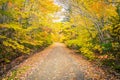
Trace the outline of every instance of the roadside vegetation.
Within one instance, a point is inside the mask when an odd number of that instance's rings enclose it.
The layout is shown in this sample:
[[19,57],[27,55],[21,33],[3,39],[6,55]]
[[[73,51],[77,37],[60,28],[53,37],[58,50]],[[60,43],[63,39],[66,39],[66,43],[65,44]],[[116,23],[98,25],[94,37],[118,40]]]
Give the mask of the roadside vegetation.
[[100,64],[98,65],[103,65],[117,71],[118,72],[120,72],[120,2],[116,0],[117,1],[113,2],[109,0],[108,1],[104,0],[97,0],[99,1],[93,0],[90,1],[86,0],[70,0],[70,2],[64,2],[63,4],[67,4],[69,3],[68,12],[67,16],[69,16],[68,21],[67,23],[63,22],[62,27],[60,33],[62,41],[63,42],[70,48],[77,50],[77,52],[78,52],[87,58],[87,59],[96,61],[97,59]]
[[58,10],[58,6],[57,6],[52,2],[54,1],[47,0],[41,1],[43,0],[35,0],[37,1],[31,0],[0,0],[0,75],[2,74],[14,64],[10,65],[9,65],[12,61],[19,57],[28,55],[46,47],[51,44],[52,44],[51,34],[52,30],[51,31],[50,26],[52,23],[51,17],[49,15]]

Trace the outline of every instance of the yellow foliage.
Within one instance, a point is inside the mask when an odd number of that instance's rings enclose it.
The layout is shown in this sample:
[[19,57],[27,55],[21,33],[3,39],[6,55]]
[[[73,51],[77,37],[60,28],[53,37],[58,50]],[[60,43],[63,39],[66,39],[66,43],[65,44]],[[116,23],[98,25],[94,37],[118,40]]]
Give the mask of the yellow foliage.
[[87,48],[83,47],[81,48],[80,49],[80,50],[84,55],[85,56],[89,59],[92,60],[95,58],[94,52],[93,52]]
[[102,47],[99,45],[95,45],[93,49],[96,50],[98,50],[101,54],[102,52]]
[[21,45],[15,41],[14,41],[10,39],[9,39],[5,41],[3,41],[3,43],[4,45],[10,47],[12,47],[14,49],[20,49],[18,50],[22,49],[21,50],[25,48],[23,47],[25,46]]
[[98,2],[93,2],[93,4],[91,4],[90,11],[95,14],[96,14],[96,15],[98,18],[105,17],[107,18],[111,16],[116,16],[117,15],[116,11],[116,7],[115,6],[106,4],[104,1],[96,1]]

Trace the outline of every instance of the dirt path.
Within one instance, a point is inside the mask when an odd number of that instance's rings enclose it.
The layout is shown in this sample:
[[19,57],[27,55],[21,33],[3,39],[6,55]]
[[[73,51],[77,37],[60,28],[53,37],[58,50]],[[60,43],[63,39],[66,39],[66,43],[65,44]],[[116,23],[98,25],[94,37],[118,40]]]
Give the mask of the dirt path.
[[18,79],[23,80],[111,80],[113,79],[109,76],[105,75],[104,71],[98,67],[93,65],[89,62],[81,57],[75,56],[72,53],[71,55],[72,51],[67,48],[62,44],[58,43],[55,43],[55,44],[49,47],[43,51],[41,52],[36,54],[30,58],[25,61],[25,62],[21,64],[16,68],[26,67],[30,67],[24,73],[17,75]]
[[80,70],[79,69],[77,63],[66,53],[68,53],[65,49],[64,51],[63,45],[60,44],[56,44],[56,45],[49,53],[42,63],[37,65],[38,66],[36,70],[35,68],[35,71],[31,72],[33,73],[29,75],[27,79],[26,77],[26,80],[71,80],[75,79],[78,80],[83,80],[84,78],[83,72]]

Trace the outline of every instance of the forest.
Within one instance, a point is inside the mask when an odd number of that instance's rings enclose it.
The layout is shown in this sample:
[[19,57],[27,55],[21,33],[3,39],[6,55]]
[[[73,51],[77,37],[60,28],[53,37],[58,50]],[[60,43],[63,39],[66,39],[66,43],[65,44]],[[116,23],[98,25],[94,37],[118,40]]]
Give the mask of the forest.
[[[55,42],[60,42],[66,44],[67,47],[74,50],[79,54],[83,56],[88,60],[99,63],[99,65],[104,66],[105,66],[116,71],[116,72],[120,72],[120,1],[118,0],[54,0],[4,0],[0,0],[0,75],[1,75],[11,68],[7,68],[10,63],[14,60],[21,56],[27,56],[31,55],[40,50],[45,48]],[[62,13],[62,15],[57,15],[56,13],[60,11],[64,8],[64,12],[60,12]],[[65,16],[60,21],[56,21],[62,17],[63,14]],[[59,1],[56,4],[55,1]]]

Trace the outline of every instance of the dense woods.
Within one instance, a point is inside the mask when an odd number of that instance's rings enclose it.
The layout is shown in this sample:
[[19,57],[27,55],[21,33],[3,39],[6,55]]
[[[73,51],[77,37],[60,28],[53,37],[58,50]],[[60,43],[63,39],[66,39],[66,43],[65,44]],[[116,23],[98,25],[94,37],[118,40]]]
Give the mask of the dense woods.
[[[77,50],[80,54],[84,55],[87,59],[97,61],[101,61],[100,65],[104,65],[110,67],[118,72],[120,72],[120,1],[118,0],[58,0],[58,2],[64,5],[60,8],[60,6],[56,5],[53,0],[0,0],[0,63],[1,69],[5,67],[4,64],[8,64],[9,63],[16,58],[23,55],[28,55],[38,50],[46,47],[51,44],[55,41],[63,42],[64,43],[70,48]],[[62,14],[66,17],[60,22],[55,22],[53,21],[53,17],[54,13],[61,9],[62,7],[66,9],[66,13]]]
[[[0,66],[3,71],[3,68],[6,69],[6,62],[7,64],[9,63],[16,58],[23,55],[27,55],[31,54],[31,53],[36,51],[49,45],[52,43],[51,34],[50,34],[52,30],[49,27],[50,23],[52,23],[51,18],[49,15],[54,12],[58,10],[58,7],[55,5],[54,5],[53,1],[47,0],[41,1],[43,0],[0,0]],[[0,72],[0,73],[4,73],[2,72]]]
[[64,5],[68,4],[68,9],[67,16],[69,16],[68,23],[63,23],[65,24],[62,29],[61,33],[63,36],[63,42],[69,47],[77,50],[86,57],[90,60],[100,60],[101,62],[100,66],[101,65],[105,65],[110,67],[114,69],[119,72],[120,70],[120,31],[120,1],[114,0],[116,1],[108,0],[90,0],[92,1],[84,0],[70,0],[68,1],[61,1]]

